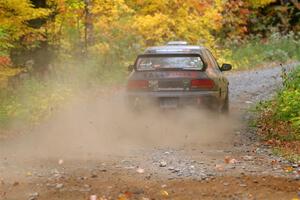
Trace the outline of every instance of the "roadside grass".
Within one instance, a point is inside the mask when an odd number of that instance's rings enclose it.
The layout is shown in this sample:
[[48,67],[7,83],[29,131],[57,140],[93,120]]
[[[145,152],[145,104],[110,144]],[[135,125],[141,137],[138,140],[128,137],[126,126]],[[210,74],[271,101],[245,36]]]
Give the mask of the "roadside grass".
[[246,70],[259,67],[265,66],[271,63],[285,63],[292,60],[300,60],[300,37],[292,32],[282,37],[279,33],[275,33],[270,36],[270,38],[262,40],[260,37],[253,38],[243,44],[239,45],[233,44],[227,44],[231,50],[231,54],[225,54],[225,60],[233,65],[233,70]]
[[66,103],[70,102],[73,96],[83,91],[97,89],[101,87],[106,87],[114,90],[110,86],[120,85],[124,82],[127,72],[125,67],[122,69],[118,68],[118,62],[108,68],[104,68],[96,59],[85,63],[61,63],[57,64],[56,69],[49,74],[46,77],[42,78],[37,75],[34,75],[24,80],[17,81],[16,85],[4,87],[0,88],[0,133],[15,127],[19,130],[27,127],[36,125],[42,122],[51,116],[52,114]]
[[36,124],[40,122],[44,119],[50,116],[55,109],[71,96],[71,89],[62,84],[56,83],[52,81],[43,82],[39,80],[34,78],[30,78],[29,80],[25,80],[18,88],[8,88],[0,90],[0,128],[4,129],[9,128],[12,124],[17,124],[19,129],[27,125],[32,125]]
[[261,114],[257,120],[258,133],[262,136],[262,138],[267,144],[272,146],[276,148],[276,152],[280,153],[295,160],[299,161],[300,155],[300,87],[300,66],[297,66],[293,71],[288,74],[284,71],[282,75],[283,79],[283,88],[278,92],[274,99],[264,102],[258,106],[258,110]]

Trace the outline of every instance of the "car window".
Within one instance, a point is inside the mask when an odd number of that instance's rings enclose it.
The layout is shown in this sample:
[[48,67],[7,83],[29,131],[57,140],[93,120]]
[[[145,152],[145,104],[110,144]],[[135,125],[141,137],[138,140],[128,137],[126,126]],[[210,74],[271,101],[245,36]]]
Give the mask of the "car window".
[[163,55],[165,56],[152,56],[142,57],[138,58],[136,65],[137,69],[137,70],[142,71],[146,70],[167,69],[174,69],[172,68],[185,69],[201,70],[205,67],[204,66],[203,62],[200,56],[195,55],[188,56],[190,55],[181,55],[167,56]]

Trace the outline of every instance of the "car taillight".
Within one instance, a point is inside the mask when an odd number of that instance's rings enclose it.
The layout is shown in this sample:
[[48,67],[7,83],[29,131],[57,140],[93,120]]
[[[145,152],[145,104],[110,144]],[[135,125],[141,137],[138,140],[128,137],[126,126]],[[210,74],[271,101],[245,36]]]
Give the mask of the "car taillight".
[[132,90],[133,88],[133,90],[136,89],[144,89],[148,88],[149,84],[150,83],[146,80],[130,80],[128,83],[127,88]]
[[195,79],[197,80],[192,80],[191,83],[191,89],[212,89],[214,86],[215,85],[213,80],[209,79]]

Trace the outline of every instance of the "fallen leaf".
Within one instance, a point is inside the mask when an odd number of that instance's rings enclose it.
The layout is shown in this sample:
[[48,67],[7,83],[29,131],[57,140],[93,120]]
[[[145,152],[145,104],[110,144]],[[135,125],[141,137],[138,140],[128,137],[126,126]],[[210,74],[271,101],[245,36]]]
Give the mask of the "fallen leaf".
[[231,156],[227,156],[224,158],[224,162],[227,164],[233,164],[237,162],[237,160],[233,158],[229,157]]
[[141,174],[145,172],[145,170],[141,168],[138,168],[136,171]]
[[289,167],[285,167],[284,170],[285,172],[290,173],[294,171],[292,170],[294,170],[292,166],[287,166]]
[[62,165],[64,162],[64,160],[60,159],[58,162],[59,165]]
[[166,190],[162,190],[161,189],[160,194],[165,197],[169,196],[169,194]]
[[90,198],[90,200],[97,200],[97,196],[95,195],[91,195]]
[[215,169],[219,171],[223,171],[224,169],[224,167],[222,165],[218,164],[216,164]]
[[276,160],[272,160],[271,163],[273,165],[278,164],[278,161]]
[[127,191],[123,194],[127,197],[125,198],[129,198],[128,199],[132,197],[133,194],[131,192]]
[[227,155],[224,159],[224,162],[227,164],[229,164],[229,162],[231,158],[228,156]]
[[14,181],[13,186],[18,186],[19,184],[19,182],[15,182]]
[[123,194],[119,196],[118,199],[119,200],[128,200],[128,198],[124,195]]

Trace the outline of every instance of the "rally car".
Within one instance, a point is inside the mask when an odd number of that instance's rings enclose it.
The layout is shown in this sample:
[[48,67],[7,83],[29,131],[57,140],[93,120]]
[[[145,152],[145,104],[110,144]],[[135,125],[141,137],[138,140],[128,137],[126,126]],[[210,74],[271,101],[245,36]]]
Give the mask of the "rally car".
[[138,55],[134,65],[129,66],[130,73],[127,84],[127,95],[130,106],[136,108],[140,108],[150,103],[157,105],[161,108],[178,108],[188,106],[195,106],[204,107],[224,113],[228,113],[229,107],[229,92],[228,88],[229,82],[222,72],[231,70],[232,66],[229,64],[224,64],[220,67],[212,54],[206,47],[189,45],[183,41],[173,41],[164,46],[158,46],[147,48],[142,54]]

